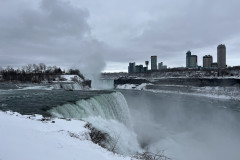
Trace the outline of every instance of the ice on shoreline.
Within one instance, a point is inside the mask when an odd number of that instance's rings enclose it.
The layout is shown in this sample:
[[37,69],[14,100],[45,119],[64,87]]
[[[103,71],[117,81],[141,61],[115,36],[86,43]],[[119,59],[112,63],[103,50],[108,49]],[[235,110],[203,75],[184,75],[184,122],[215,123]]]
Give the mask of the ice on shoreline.
[[141,90],[145,89],[146,85],[148,84],[146,83],[144,83],[140,85],[132,84],[128,84],[118,85],[117,84],[116,89],[130,89]]
[[[158,85],[165,88],[163,89],[149,89],[148,90],[147,85],[152,85],[144,83],[140,85],[132,84],[117,85],[115,88],[117,89],[136,90],[141,90],[153,92],[158,93],[163,93],[182,94],[187,95],[200,96],[212,98],[222,99],[231,100],[235,100],[240,101],[240,89],[237,87],[209,87],[211,86],[201,87],[186,86],[178,85]],[[188,88],[185,90],[181,89],[183,88]],[[171,89],[166,89],[169,87],[171,87]]]

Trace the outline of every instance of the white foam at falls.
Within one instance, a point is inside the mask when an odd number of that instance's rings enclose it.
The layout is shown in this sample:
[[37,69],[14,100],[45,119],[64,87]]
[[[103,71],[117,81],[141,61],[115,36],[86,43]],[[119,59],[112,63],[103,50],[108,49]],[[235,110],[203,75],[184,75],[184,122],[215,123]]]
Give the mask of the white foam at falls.
[[133,155],[137,153],[135,152],[141,152],[142,150],[140,147],[138,142],[136,133],[133,130],[133,129],[126,127],[124,124],[112,119],[108,120],[104,119],[101,117],[89,117],[84,119],[85,120],[91,123],[96,129],[101,131],[104,133],[108,133],[108,134],[111,138],[110,137],[110,141],[105,144],[107,148],[111,151],[124,155]]
[[78,101],[74,104],[66,104],[53,108],[49,111],[53,116],[65,118],[71,118],[82,119],[87,121],[91,123],[95,128],[108,134],[113,140],[107,145],[109,150],[111,150],[114,143],[117,141],[115,152],[126,155],[133,154],[138,151],[141,151],[137,139],[137,137],[132,128],[132,124],[128,107],[127,103],[123,95],[119,92],[114,92],[110,94],[104,94],[97,96],[92,97],[88,99]]

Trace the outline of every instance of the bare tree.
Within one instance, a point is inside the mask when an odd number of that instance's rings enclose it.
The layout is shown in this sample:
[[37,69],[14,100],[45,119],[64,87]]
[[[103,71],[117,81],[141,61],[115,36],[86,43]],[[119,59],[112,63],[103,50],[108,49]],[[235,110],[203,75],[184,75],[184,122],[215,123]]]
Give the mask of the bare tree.
[[26,69],[27,74],[28,73],[32,73],[33,66],[31,65],[33,64],[29,64],[25,67]]
[[163,151],[162,151],[158,153],[157,154],[149,152],[137,153],[136,155],[132,156],[132,158],[142,160],[171,160],[171,159],[165,156]]
[[39,66],[37,64],[32,64],[33,70],[33,71],[36,75],[37,72],[38,74],[40,69]]
[[39,68],[42,73],[44,73],[47,67],[46,66],[44,63],[39,63]]

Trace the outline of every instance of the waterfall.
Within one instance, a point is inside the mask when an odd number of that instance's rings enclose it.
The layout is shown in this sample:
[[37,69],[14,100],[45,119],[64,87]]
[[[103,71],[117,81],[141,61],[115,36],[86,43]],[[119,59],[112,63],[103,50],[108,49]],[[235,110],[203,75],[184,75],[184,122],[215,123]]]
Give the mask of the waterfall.
[[82,119],[90,123],[97,129],[103,132],[108,134],[112,140],[108,143],[107,148],[111,151],[112,146],[116,144],[116,152],[127,155],[132,154],[140,150],[139,143],[138,145],[137,137],[132,128],[132,124],[130,114],[127,103],[123,95],[119,92],[114,92],[109,94],[104,94],[92,97],[88,99],[84,99],[80,100],[75,103],[69,103],[59,106],[53,108],[49,111],[54,117],[69,118]]

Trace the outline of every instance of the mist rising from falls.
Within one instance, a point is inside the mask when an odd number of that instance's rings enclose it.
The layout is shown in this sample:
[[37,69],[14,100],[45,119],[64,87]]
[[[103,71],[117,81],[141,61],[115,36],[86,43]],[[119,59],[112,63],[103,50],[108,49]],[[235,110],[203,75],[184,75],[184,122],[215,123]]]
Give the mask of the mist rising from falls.
[[92,89],[99,90],[105,90],[114,89],[114,80],[108,79],[101,79],[101,77],[100,73],[93,73],[91,74],[85,74],[85,75],[89,80],[90,78],[92,82],[91,86],[92,84]]
[[105,90],[114,89],[114,80],[109,79],[105,80],[107,79],[96,79],[93,81],[93,85],[92,88],[95,89]]
[[125,96],[129,106],[132,117],[135,130],[138,136],[139,143],[151,152],[157,153],[163,150],[165,151],[165,155],[173,159],[184,160],[224,160],[229,159],[234,160],[238,160],[240,156],[239,147],[240,149],[240,112],[235,111],[240,107],[240,102],[223,100],[219,99],[214,99],[203,97],[184,95],[155,93],[142,91],[121,91]]
[[80,100],[75,103],[69,103],[53,108],[49,111],[53,116],[65,118],[73,118],[86,120],[86,121],[91,123],[95,128],[103,132],[108,134],[112,139],[107,146],[110,151],[116,142],[116,152],[127,155],[128,154],[132,154],[140,150],[137,139],[136,135],[132,128],[132,124],[128,107],[128,105],[123,95],[119,92],[114,92],[110,94],[104,94],[86,99]]

